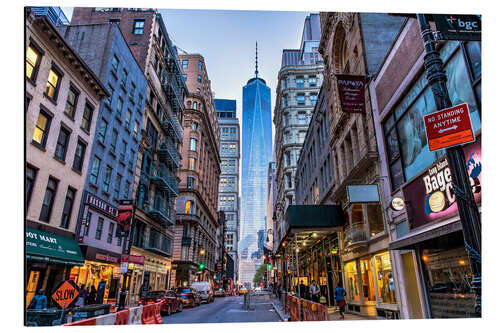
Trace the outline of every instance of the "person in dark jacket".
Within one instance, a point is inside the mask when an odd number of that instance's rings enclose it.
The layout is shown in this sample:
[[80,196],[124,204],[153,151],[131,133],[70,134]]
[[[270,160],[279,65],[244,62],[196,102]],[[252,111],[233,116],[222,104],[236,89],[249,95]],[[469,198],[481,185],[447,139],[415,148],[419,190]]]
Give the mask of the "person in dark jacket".
[[32,299],[29,304],[28,309],[34,309],[38,310],[47,308],[47,297],[43,294],[46,292],[42,289],[41,289],[36,292],[36,294]]
[[92,285],[90,291],[88,298],[88,304],[95,304],[97,295],[97,291],[94,285]]

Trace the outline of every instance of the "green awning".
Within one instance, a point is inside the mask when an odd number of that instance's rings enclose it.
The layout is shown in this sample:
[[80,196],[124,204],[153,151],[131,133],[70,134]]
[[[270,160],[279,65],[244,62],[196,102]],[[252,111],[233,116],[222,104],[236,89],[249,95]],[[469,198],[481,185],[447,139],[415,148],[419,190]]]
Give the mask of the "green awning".
[[84,265],[84,260],[80,248],[76,241],[72,239],[60,236],[34,229],[26,228],[26,260],[38,261],[57,264],[76,265]]
[[344,222],[343,212],[340,206],[336,205],[290,205],[287,210],[286,215],[286,220],[289,228],[293,229],[298,228],[305,228],[309,229],[320,228],[343,227]]

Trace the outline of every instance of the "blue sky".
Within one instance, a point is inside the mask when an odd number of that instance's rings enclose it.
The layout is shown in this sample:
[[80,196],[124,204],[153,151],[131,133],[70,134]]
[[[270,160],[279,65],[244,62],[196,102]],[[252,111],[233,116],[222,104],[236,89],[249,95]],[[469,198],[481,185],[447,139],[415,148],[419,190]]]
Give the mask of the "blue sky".
[[[255,42],[258,41],[258,63],[259,77],[263,78],[271,89],[271,104],[274,111],[277,76],[280,68],[282,50],[286,48],[299,48],[304,21],[309,12],[277,11],[252,11],[159,9],[162,15],[171,39],[180,49],[190,53],[198,53],[204,56],[211,84],[216,98],[236,99],[238,116],[241,123],[241,112],[242,88],[250,78],[254,77],[255,65]],[[70,20],[72,8],[63,8]]]

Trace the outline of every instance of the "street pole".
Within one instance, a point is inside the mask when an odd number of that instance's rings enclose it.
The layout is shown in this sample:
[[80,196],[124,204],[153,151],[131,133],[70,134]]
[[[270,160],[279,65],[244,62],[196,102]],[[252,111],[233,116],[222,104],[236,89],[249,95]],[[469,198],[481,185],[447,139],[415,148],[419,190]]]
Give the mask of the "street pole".
[[[473,276],[472,283],[472,290],[476,293],[475,302],[475,312],[477,316],[481,317],[481,224],[479,211],[475,202],[471,187],[462,146],[458,146],[445,149],[450,169],[453,181],[453,188],[455,195],[462,227],[465,245],[470,261]],[[435,48],[435,41],[426,14],[416,14],[420,28],[425,51],[424,64],[427,74],[427,80],[432,90],[437,110],[441,110],[452,106],[446,84],[447,78],[443,67],[443,63],[438,53]]]

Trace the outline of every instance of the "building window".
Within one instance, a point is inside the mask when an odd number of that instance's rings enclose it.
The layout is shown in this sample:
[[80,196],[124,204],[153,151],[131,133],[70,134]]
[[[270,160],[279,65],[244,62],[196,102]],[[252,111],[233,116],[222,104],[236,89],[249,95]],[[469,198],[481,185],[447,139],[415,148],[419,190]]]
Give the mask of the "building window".
[[111,72],[116,75],[117,75],[119,63],[119,60],[117,56],[115,54],[112,59],[111,66]]
[[98,220],[97,228],[96,229],[95,238],[96,240],[100,240],[101,238],[102,232],[104,221],[105,220],[101,217],[99,217]]
[[78,140],[76,148],[75,153],[73,164],[73,169],[74,169],[80,172],[82,171],[83,163],[86,149],[86,145],[80,140]]
[[33,168],[34,167],[27,166],[26,171],[26,199],[26,209],[29,205],[30,201],[32,192],[35,182],[37,173],[37,169]]
[[117,173],[115,181],[114,192],[114,198],[119,199],[120,195],[119,197],[120,189],[121,185],[122,177],[121,175]]
[[79,95],[79,94],[74,88],[70,86],[70,88],[68,92],[68,95],[65,108],[65,113],[73,120],[74,116],[76,108]]
[[298,94],[297,97],[297,105],[305,105],[305,95],[301,94]]
[[69,225],[70,221],[73,204],[75,198],[75,194],[76,190],[72,189],[73,188],[68,187],[67,195],[66,195],[61,222],[61,227],[67,229]]
[[309,77],[308,82],[309,80],[309,87],[316,87],[317,85],[317,78],[315,77]]
[[315,94],[311,94],[310,97],[310,103],[311,105],[315,105],[317,102],[317,95]]
[[93,108],[87,103],[85,106],[85,107],[82,119],[82,125],[81,125],[84,130],[89,133],[92,121],[93,112]]
[[189,61],[187,60],[182,60],[182,67],[183,69],[187,69],[188,67]]
[[195,169],[196,158],[192,157],[189,157],[188,162],[188,169],[192,171],[196,170]]
[[105,142],[105,138],[108,124],[106,120],[103,118],[100,123],[98,134],[98,139],[103,145]]
[[96,156],[94,156],[94,158],[91,170],[90,178],[90,182],[95,185],[97,185],[97,182],[100,170],[101,159],[100,159]]
[[137,121],[135,121],[133,130],[134,134],[134,137],[138,138],[139,124],[139,122]]
[[197,131],[198,129],[198,123],[193,121],[192,124],[192,129],[193,131]]
[[26,59],[26,77],[34,82],[36,78],[40,64],[41,56],[41,52],[34,47],[34,45],[30,45],[27,50]]
[[290,152],[285,152],[285,167],[290,165],[291,163],[290,156]]
[[55,101],[57,100],[57,97],[60,84],[60,79],[61,75],[55,68],[51,68],[48,78],[45,90],[45,94],[50,98]]
[[190,138],[190,143],[189,150],[192,151],[196,151],[197,147],[197,139],[195,138]]
[[42,147],[46,147],[45,146],[50,128],[51,118],[46,112],[40,111],[35,127],[35,128],[32,140],[36,143]]
[[194,202],[190,200],[189,200],[185,202],[185,214],[194,214]]
[[390,304],[396,304],[395,291],[395,284],[392,271],[389,252],[386,252],[379,255],[375,255],[375,265],[377,277],[378,296],[381,298],[383,303]]
[[56,146],[55,153],[55,157],[61,161],[65,161],[65,158],[67,150],[70,134],[70,132],[63,127],[64,126],[61,126]]
[[200,60],[198,63],[198,69],[201,70],[203,69],[203,62]]
[[108,22],[110,24],[114,24],[119,25],[120,23],[120,19],[109,19]]
[[112,135],[110,143],[110,151],[113,152],[115,151],[116,147],[117,140],[118,136],[118,133],[116,129],[113,129]]
[[346,262],[344,270],[346,277],[345,283],[348,294],[351,299],[352,300],[359,301],[360,299],[358,281],[358,276],[356,264],[356,261],[352,261],[347,263]]
[[134,82],[131,82],[131,89],[129,93],[129,99],[133,102],[134,99],[136,86],[135,86]]
[[112,243],[114,228],[115,227],[114,223],[111,223],[110,221],[108,232],[107,239],[107,243],[111,244]]
[[125,157],[127,145],[126,141],[122,141],[122,148],[120,152],[120,161],[124,162],[125,161]]
[[120,86],[122,89],[126,90],[126,87],[128,74],[127,70],[124,68],[122,70],[122,75],[121,79]]
[[109,189],[110,180],[111,178],[112,170],[111,166],[107,166],[105,170],[104,178],[103,182],[102,187],[103,192],[108,193]]
[[123,105],[123,100],[120,96],[118,99],[116,112],[117,112],[118,117],[122,117],[121,116]]
[[144,26],[145,20],[141,19],[137,19],[135,20],[134,21],[134,25],[133,34],[137,35],[139,34],[143,34],[144,30]]
[[202,78],[201,75],[198,74],[197,77],[197,82],[201,83]]
[[129,181],[127,181],[126,180],[123,194],[123,198],[126,199],[130,198],[129,197],[129,195],[130,185],[131,185]]
[[49,177],[43,201],[40,215],[39,220],[45,222],[49,222],[56,193],[57,189],[58,181],[53,178]]
[[133,165],[135,153],[134,150],[131,149],[129,154],[128,167],[131,171],[133,169]]
[[296,87],[299,88],[303,88],[304,86],[304,78],[302,77],[297,77],[296,80]]
[[84,236],[88,236],[91,222],[92,217],[92,213],[89,211],[87,214],[86,225],[85,223],[84,230]]
[[189,177],[188,175],[187,180],[187,188],[189,189],[193,189],[194,187],[194,177]]
[[157,70],[158,62],[158,58],[155,54],[154,60],[153,67],[156,73]]
[[184,82],[188,81],[187,80],[187,74],[182,74]]
[[129,108],[126,113],[125,123],[125,127],[127,130],[130,126],[131,116],[131,112]]

